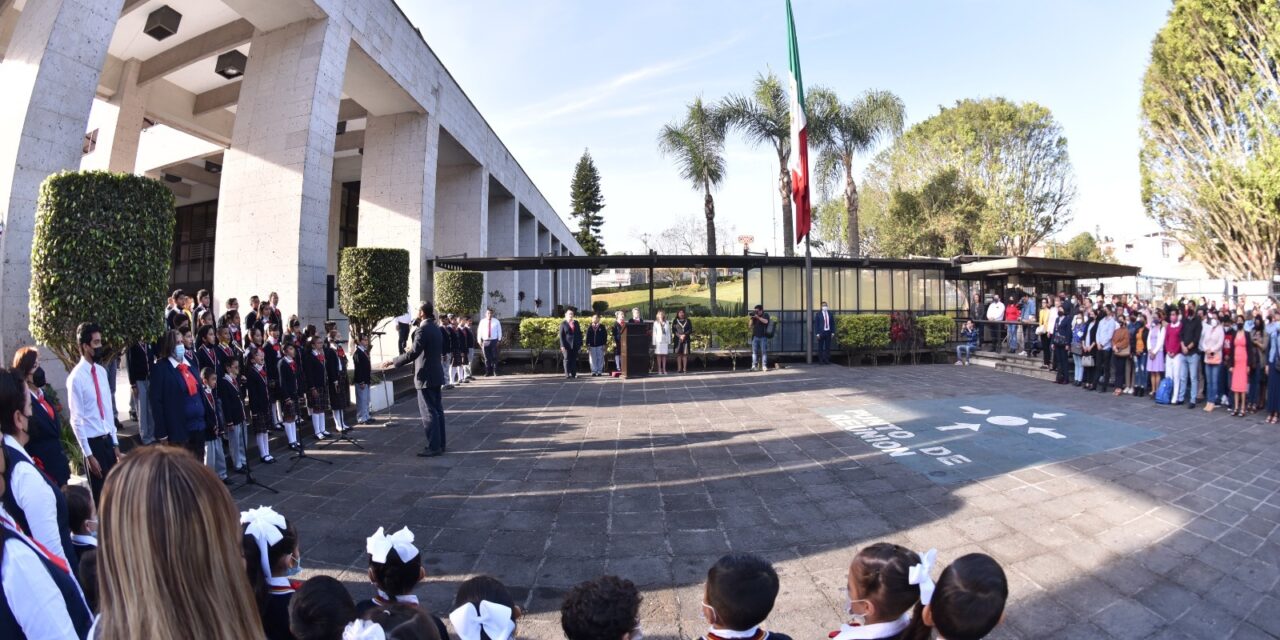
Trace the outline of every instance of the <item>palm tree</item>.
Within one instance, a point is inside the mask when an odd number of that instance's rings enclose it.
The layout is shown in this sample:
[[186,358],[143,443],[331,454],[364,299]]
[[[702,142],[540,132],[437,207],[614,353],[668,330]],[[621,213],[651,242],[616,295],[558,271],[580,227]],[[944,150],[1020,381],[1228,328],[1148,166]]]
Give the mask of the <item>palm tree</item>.
[[779,180],[778,185],[782,203],[784,255],[794,256],[793,227],[791,193],[791,177],[788,165],[790,150],[790,126],[789,97],[779,78],[771,71],[766,74],[757,74],[750,96],[734,94],[724,99],[720,108],[728,124],[741,132],[752,146],[771,145],[776,152],[779,163]]
[[[726,128],[724,118],[714,106],[708,107],[700,96],[688,105],[687,112],[683,121],[665,125],[658,135],[658,146],[661,153],[674,159],[682,178],[688,181],[694,190],[701,190],[704,194],[704,210],[707,228],[707,255],[716,255],[715,209],[712,191],[722,182],[725,172],[724,152]],[[717,307],[716,296],[716,271],[713,265],[708,278],[711,310],[714,314]]]
[[825,88],[815,88],[807,97],[810,137],[819,151],[816,172],[820,183],[830,186],[843,179],[848,228],[849,250],[854,257],[860,253],[859,208],[858,194],[853,175],[853,157],[871,150],[883,139],[902,135],[905,118],[905,107],[901,98],[886,90],[868,90],[850,103],[841,103],[833,91]]

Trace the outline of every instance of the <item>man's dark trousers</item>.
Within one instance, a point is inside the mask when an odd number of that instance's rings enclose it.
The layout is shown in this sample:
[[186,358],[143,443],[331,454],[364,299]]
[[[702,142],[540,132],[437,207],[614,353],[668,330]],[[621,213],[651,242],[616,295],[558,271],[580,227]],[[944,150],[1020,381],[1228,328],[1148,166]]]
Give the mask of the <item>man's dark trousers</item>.
[[831,335],[827,333],[819,333],[817,336],[817,345],[819,353],[819,362],[822,364],[830,364]]
[[576,349],[572,350],[564,350],[565,359],[564,368],[566,376],[576,377],[578,364],[579,350]]
[[427,440],[427,448],[432,451],[444,452],[446,444],[445,420],[440,386],[418,388],[418,405],[425,435]]
[[403,323],[397,323],[398,343],[398,352],[401,354],[405,353],[410,336],[412,325]]
[[482,349],[487,375],[497,375],[497,351],[498,341],[494,340],[485,340]]
[[117,461],[110,436],[104,435],[88,439],[90,452],[98,463],[102,473],[101,477],[96,477],[91,473],[85,472],[89,477],[90,487],[95,503],[99,502],[105,479]]
[[1111,376],[1112,360],[1112,350],[1096,349],[1095,351],[1096,385],[1099,391],[1103,392],[1107,391],[1108,385],[1108,381]]

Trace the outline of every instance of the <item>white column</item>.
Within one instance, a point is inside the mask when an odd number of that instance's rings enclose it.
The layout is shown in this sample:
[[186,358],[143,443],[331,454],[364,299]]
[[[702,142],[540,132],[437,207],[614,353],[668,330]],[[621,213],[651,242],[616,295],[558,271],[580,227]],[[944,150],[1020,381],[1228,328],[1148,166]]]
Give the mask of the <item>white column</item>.
[[[112,101],[118,108],[115,124],[112,131],[107,162],[107,171],[133,173],[136,165],[138,147],[146,113],[146,104],[151,84],[140,88],[137,84],[138,74],[141,63],[136,59],[131,59],[125,63],[117,91]],[[100,136],[99,145],[103,142]]]
[[[537,256],[538,225],[535,218],[523,215],[523,209],[517,204],[518,220],[517,256],[526,257]],[[533,310],[532,300],[536,297],[538,271],[521,271],[516,273],[517,311]],[[520,291],[524,293],[526,298],[522,301],[518,300]]]
[[0,354],[11,355],[17,348],[34,343],[28,331],[31,246],[35,223],[36,201],[41,183],[50,174],[64,170],[75,170],[80,164],[82,145],[97,84],[123,0],[28,0],[19,17],[0,68],[0,86],[5,94],[0,104],[0,221],[5,225],[0,237]]
[[330,249],[328,232],[336,125],[350,38],[339,20],[307,20],[255,35],[239,98],[231,148],[226,151],[221,180],[215,260],[215,289],[220,297],[236,296],[243,300],[272,288],[279,293],[284,314],[296,312],[304,322],[319,322],[325,318],[325,279]]
[[[518,255],[518,204],[514,197],[506,196],[494,197],[491,192],[488,207],[488,238],[487,257],[509,257]],[[513,316],[517,309],[517,271],[490,271],[488,275],[487,291],[499,290],[507,301],[501,304],[493,301],[489,301],[500,316]]]
[[[553,305],[550,299],[551,295],[551,271],[543,269],[537,272],[537,297],[542,299],[543,304],[538,313],[542,314],[549,314]],[[552,239],[550,231],[539,222],[537,226],[537,248],[536,255],[541,256],[550,252]]]
[[425,264],[433,255],[437,159],[440,127],[428,115],[410,112],[368,118],[362,164],[358,239],[360,246],[401,248],[408,250],[410,258],[409,297],[409,309],[430,298],[431,284]]

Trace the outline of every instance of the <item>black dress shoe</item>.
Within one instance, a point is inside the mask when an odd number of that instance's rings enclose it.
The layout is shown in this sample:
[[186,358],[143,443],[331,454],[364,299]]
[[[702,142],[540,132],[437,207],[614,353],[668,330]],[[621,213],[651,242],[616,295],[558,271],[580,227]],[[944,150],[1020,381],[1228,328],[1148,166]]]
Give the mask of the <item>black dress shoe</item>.
[[1196,408],[1196,404],[1193,402],[1188,404],[1188,409],[1194,409]]
[[440,456],[445,452],[442,450],[429,449],[425,449],[415,454],[419,457],[427,458]]

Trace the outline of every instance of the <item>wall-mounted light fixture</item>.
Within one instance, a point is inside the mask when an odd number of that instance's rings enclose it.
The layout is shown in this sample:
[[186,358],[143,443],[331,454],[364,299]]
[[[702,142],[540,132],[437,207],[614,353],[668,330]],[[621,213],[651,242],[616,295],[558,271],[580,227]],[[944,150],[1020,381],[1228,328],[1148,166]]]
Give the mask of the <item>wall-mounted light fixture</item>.
[[182,17],[180,13],[165,4],[149,14],[144,27],[144,32],[156,40],[161,41],[177,32]]
[[231,50],[219,56],[216,61],[215,72],[229,80],[237,78],[244,74],[247,62],[247,57],[242,53],[237,50]]

